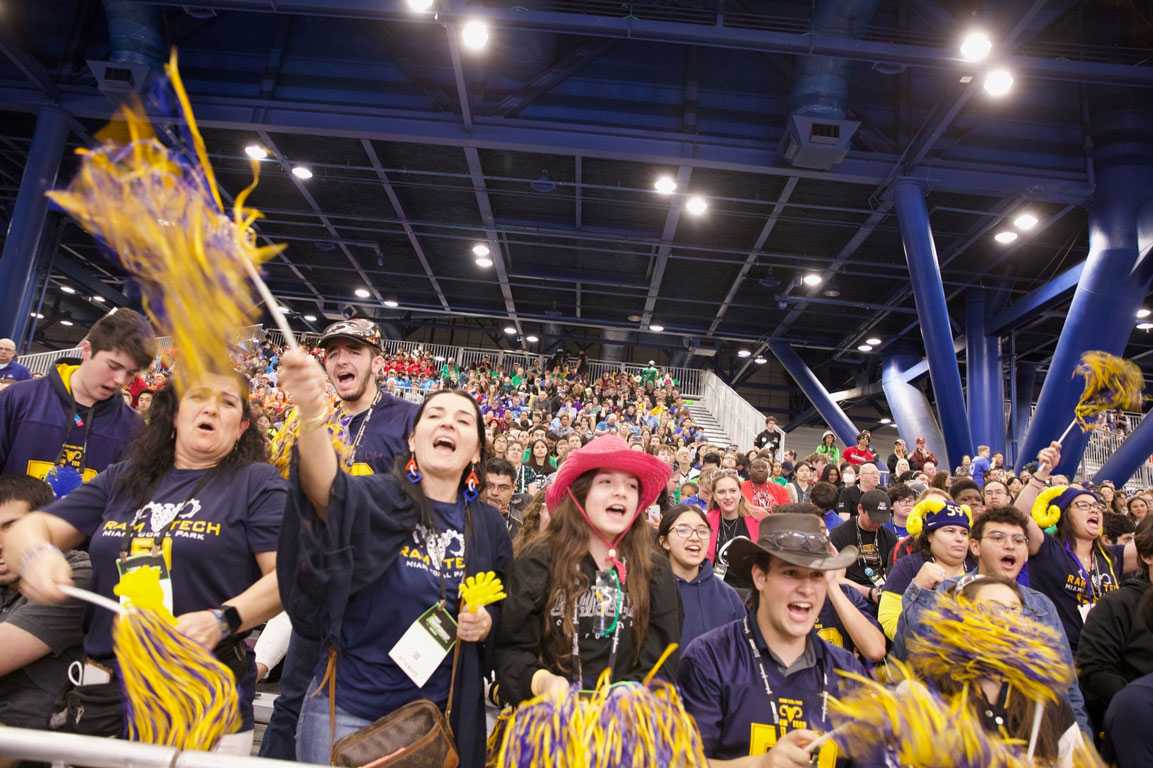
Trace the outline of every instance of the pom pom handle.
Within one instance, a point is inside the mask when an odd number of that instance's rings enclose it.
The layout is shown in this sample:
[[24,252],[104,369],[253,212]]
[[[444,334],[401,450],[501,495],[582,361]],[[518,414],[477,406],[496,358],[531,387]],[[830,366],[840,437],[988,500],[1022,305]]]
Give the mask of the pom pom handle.
[[93,592],[72,586],[60,585],[59,588],[63,593],[71,597],[94,605],[110,611],[122,616],[126,614],[127,610],[115,601]]

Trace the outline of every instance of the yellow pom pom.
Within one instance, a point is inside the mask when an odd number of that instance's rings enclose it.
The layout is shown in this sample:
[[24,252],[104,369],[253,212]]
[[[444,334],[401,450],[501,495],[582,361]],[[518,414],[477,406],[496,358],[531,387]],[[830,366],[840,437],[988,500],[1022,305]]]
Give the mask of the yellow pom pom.
[[494,572],[489,571],[466,577],[459,587],[459,595],[464,604],[467,611],[474,612],[480,608],[506,598],[502,583]]
[[1061,509],[1051,502],[1068,490],[1068,486],[1053,486],[1041,492],[1034,501],[1031,510],[1031,516],[1040,528],[1045,529],[1055,525],[1059,522],[1061,515]]
[[160,567],[144,566],[131,569],[122,575],[113,589],[114,594],[125,599],[130,606],[139,610],[155,613],[175,627],[176,620],[165,604],[163,591],[160,582]]
[[1143,394],[1144,381],[1141,369],[1131,361],[1100,351],[1089,351],[1084,354],[1075,373],[1084,377],[1085,383],[1083,391],[1075,411],[1076,418],[1083,430],[1088,431],[1098,426],[1096,416],[1114,410],[1141,411],[1145,398]]

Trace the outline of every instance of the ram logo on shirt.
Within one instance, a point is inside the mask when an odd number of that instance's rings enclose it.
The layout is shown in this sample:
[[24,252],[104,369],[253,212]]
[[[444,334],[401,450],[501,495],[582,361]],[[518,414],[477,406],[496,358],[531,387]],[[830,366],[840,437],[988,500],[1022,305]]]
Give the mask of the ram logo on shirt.
[[[750,727],[750,756],[764,754],[771,750],[784,735],[791,731],[807,728],[804,701],[782,697],[777,702],[779,725],[775,726],[767,723],[752,723]],[[836,743],[831,740],[823,744],[817,754],[816,768],[835,768],[838,752]]]

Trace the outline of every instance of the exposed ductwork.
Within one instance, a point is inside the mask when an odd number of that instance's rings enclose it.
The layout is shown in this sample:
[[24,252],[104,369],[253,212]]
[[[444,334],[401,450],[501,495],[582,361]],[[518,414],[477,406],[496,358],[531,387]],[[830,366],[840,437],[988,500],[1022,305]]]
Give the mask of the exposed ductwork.
[[103,0],[109,33],[110,54],[108,61],[90,60],[88,64],[101,91],[113,97],[139,90],[153,70],[159,69],[167,57],[168,52],[161,25],[161,9],[157,6],[131,0]]
[[[791,98],[792,106],[782,147],[784,157],[798,167],[828,170],[844,159],[848,152],[852,137],[861,123],[847,119],[849,59],[810,55],[800,59]],[[812,22],[813,35],[859,38],[876,12],[879,0],[818,0]]]
[[624,359],[624,345],[630,341],[630,332],[626,330],[610,329],[604,329],[602,333],[602,341],[603,351],[601,356],[603,360],[611,362],[622,362]]

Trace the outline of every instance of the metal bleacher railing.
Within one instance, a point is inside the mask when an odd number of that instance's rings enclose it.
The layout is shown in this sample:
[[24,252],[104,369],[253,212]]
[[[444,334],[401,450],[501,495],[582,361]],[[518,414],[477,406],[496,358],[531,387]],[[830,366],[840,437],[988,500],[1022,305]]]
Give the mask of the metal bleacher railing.
[[[726,433],[732,443],[746,450],[752,447],[754,439],[764,426],[764,415],[711,371],[701,371],[703,382],[703,389],[700,398],[714,418]],[[780,451],[783,456],[785,436],[783,434]]]
[[[1091,478],[1120,447],[1126,437],[1138,427],[1145,415],[1136,413],[1126,412],[1109,416],[1106,423],[1091,433],[1079,467],[1078,477]],[[1153,487],[1153,459],[1147,459],[1126,483],[1125,488],[1130,491],[1144,490]]]

